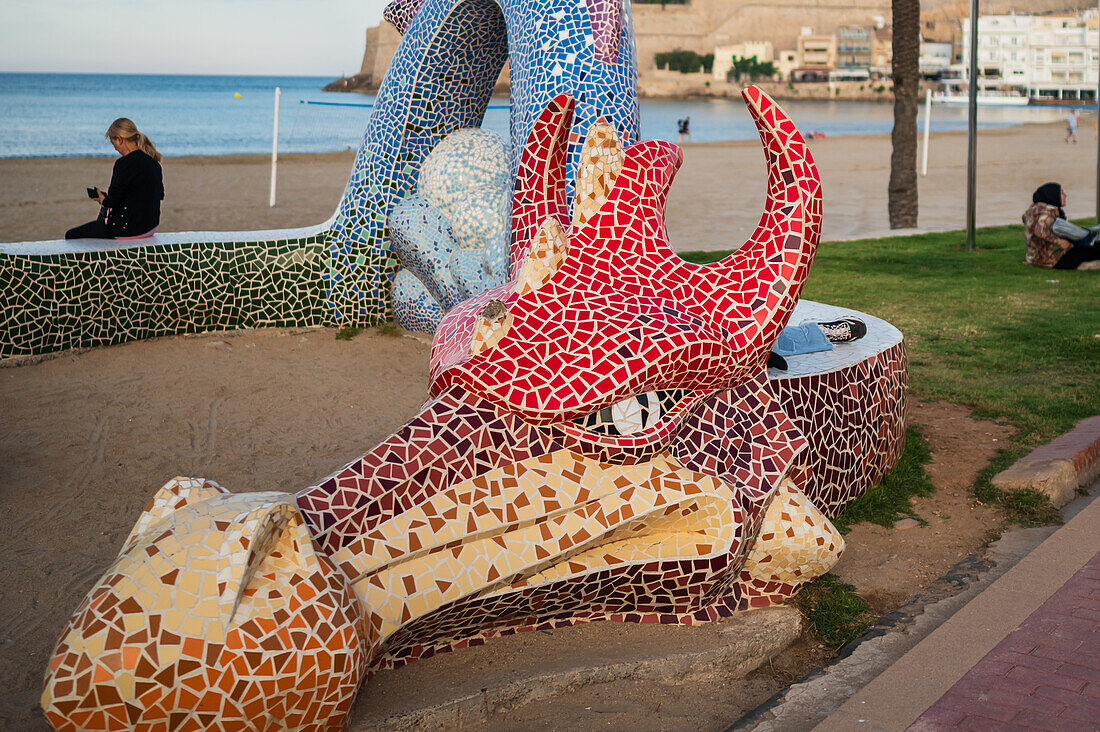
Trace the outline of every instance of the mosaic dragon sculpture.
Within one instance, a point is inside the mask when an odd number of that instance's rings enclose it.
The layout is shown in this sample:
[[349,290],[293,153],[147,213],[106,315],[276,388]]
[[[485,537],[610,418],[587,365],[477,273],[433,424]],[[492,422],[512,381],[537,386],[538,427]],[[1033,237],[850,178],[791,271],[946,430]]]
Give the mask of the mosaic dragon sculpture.
[[[323,232],[268,243],[290,288],[284,307],[270,293],[250,311],[223,282],[185,293],[187,305],[162,309],[183,316],[131,328],[124,318],[147,317],[116,306],[109,322],[76,317],[77,329],[42,335],[34,327],[36,301],[5,294],[4,308],[19,317],[0,340],[6,354],[111,341],[120,332],[150,335],[237,325],[217,313],[232,311],[263,322],[309,324],[332,312],[339,323],[373,318],[397,264],[389,247],[389,226],[406,276],[394,296],[434,330],[429,401],[411,421],[364,456],[296,495],[267,492],[234,494],[205,479],[176,478],[157,492],[115,560],[77,609],[51,657],[41,706],[57,730],[341,729],[366,674],[507,633],[599,620],[690,624],[781,601],[836,562],[844,543],[828,519],[880,478],[901,454],[906,379],[904,346],[896,329],[877,346],[829,366],[769,380],[764,367],[770,347],[796,307],[820,233],[821,199],[816,167],[796,127],[764,93],[751,87],[744,96],[762,136],[769,172],[767,203],[757,231],[735,255],[705,268],[684,262],[668,246],[662,210],[682,155],[674,145],[639,139],[630,14],[615,0],[428,0],[423,4],[398,0],[386,15],[406,35],[384,82],[341,207]],[[397,225],[394,206],[411,200],[423,159],[453,130],[477,125],[505,56],[510,57],[513,89],[510,234],[500,248],[447,259],[464,246],[435,223],[428,241]],[[99,268],[122,258],[140,270],[129,249],[0,258],[14,273],[78,271],[84,259]],[[149,246],[140,257],[188,262],[209,252],[186,244]],[[438,200],[409,204],[410,221],[438,213]],[[494,210],[499,181],[482,198]],[[238,248],[214,249],[216,257],[239,257]]]
[[[667,244],[663,222],[665,197],[682,157],[675,145],[649,141],[623,147],[611,125],[591,124],[574,181],[572,214],[567,203],[565,154],[574,101],[558,95],[536,120],[519,162],[513,211],[512,279],[448,311],[433,341],[430,400],[416,417],[366,455],[301,493],[230,493],[209,480],[176,478],[157,492],[114,563],[78,608],[52,656],[41,705],[56,729],[338,729],[344,727],[356,692],[369,669],[393,666],[500,633],[600,619],[692,623],[779,601],[835,563],[844,543],[828,519],[897,461],[906,375],[901,344],[810,383],[777,389],[764,376],[767,354],[794,307],[814,255],[820,227],[820,186],[813,161],[794,125],[764,93],[751,87],[744,96],[762,134],[769,170],[767,206],[756,232],[738,252],[711,266],[682,262]],[[832,396],[843,415],[821,407],[820,400]],[[841,430],[833,442],[814,442],[828,429]]]

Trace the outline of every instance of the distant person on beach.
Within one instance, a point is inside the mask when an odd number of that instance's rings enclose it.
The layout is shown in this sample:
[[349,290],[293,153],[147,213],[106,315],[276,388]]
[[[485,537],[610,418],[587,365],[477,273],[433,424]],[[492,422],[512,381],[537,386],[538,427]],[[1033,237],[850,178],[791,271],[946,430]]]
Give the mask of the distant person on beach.
[[110,126],[105,135],[121,158],[115,162],[111,180],[106,194],[97,187],[88,189],[88,196],[100,204],[100,214],[96,220],[67,230],[65,239],[94,238],[127,239],[151,236],[159,225],[160,203],[164,196],[161,162],[162,157],[148,137],[139,131],[129,118],[118,118]]
[[1067,196],[1059,183],[1050,182],[1039,187],[1033,194],[1033,202],[1023,215],[1025,238],[1025,263],[1036,266],[1064,269],[1076,269],[1084,262],[1100,260],[1100,247],[1094,243],[1100,232],[1100,225],[1088,230],[1066,221],[1064,209]]
[[1065,140],[1067,144],[1071,142],[1076,145],[1077,141],[1077,131],[1079,120],[1079,110],[1072,110],[1067,116],[1066,120],[1067,124],[1067,134]]
[[690,116],[677,120],[679,136],[679,143],[690,142]]

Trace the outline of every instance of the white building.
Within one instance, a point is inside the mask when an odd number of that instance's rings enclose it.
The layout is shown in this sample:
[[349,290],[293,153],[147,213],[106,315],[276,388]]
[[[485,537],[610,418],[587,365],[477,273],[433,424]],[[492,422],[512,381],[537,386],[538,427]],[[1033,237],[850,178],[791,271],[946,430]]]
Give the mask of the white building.
[[1095,100],[1098,78],[1098,52],[1100,45],[1095,11],[1091,11],[1091,18],[1052,17],[1034,17],[1031,30],[1029,97],[1052,100]]
[[953,61],[953,44],[949,42],[935,42],[927,41],[922,38],[920,44],[919,70],[921,75],[934,77],[942,75],[951,65]]
[[[1030,79],[1028,72],[1029,66],[1029,33],[1034,16],[1027,15],[979,16],[978,27],[978,46],[977,63],[979,75],[979,89],[1001,89],[1017,91],[1022,94],[1026,93]],[[963,19],[962,27],[964,80],[968,80],[970,57],[970,19]]]
[[[1094,100],[1098,81],[1098,50],[1100,46],[1096,10],[1091,10],[1079,16],[1045,16],[1009,15],[980,17],[978,23],[978,49],[979,89],[1011,91],[1034,98],[1054,100]],[[970,21],[964,18],[962,25],[962,80],[966,82],[969,72],[970,48]]]

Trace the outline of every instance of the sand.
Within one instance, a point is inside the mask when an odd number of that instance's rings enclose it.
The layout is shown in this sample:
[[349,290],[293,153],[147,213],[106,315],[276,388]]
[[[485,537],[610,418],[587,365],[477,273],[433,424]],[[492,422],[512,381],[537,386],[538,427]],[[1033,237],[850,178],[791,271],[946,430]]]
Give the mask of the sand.
[[[362,454],[415,413],[426,396],[428,346],[423,340],[368,331],[350,341],[336,341],[332,329],[276,329],[165,338],[0,365],[0,628],[0,729],[44,729],[36,704],[48,655],[70,614],[115,555],[154,490],[175,475],[208,477],[235,491],[302,489]],[[165,166],[168,193],[161,230],[260,229],[320,223],[331,214],[351,167],[351,153],[283,156],[280,165],[280,206],[267,208],[269,160],[260,155],[169,159]],[[687,145],[684,166],[669,198],[669,227],[673,244],[682,249],[720,249],[746,238],[760,212],[764,170],[758,144]],[[1070,192],[1070,215],[1089,215],[1095,170],[1092,141],[1065,147],[1056,124],[982,132],[979,224],[1015,223],[1033,188],[1050,178],[1063,181]],[[0,160],[0,241],[54,237],[95,214],[82,188],[106,183],[112,159]],[[824,177],[827,237],[841,238],[885,232],[889,141],[882,137],[817,139],[811,143]],[[982,543],[986,521],[976,519],[961,527],[932,525],[928,532],[967,536],[931,557],[944,540],[914,532],[912,551],[892,574],[883,574],[883,563],[898,555],[889,532],[865,531],[868,552],[853,552],[845,578],[866,589],[880,611],[906,599],[894,583],[910,582],[910,590]],[[946,134],[935,136],[929,177],[922,180],[922,229],[959,229],[965,214],[965,135]],[[985,464],[987,455],[963,448],[943,470],[957,477]],[[964,482],[948,486],[941,513],[958,518],[969,510]],[[917,417],[932,426],[933,452],[936,436],[968,421],[948,410],[945,417],[934,410]],[[890,579],[885,588],[873,580],[879,574]]]
[[[244,155],[169,158],[163,163],[167,196],[163,209],[161,231],[218,230],[251,230],[303,226],[323,222],[333,213],[351,169],[353,153],[280,155],[278,172],[278,206],[269,208],[270,156]],[[1048,180],[1060,181],[1069,193],[1068,214],[1074,218],[1095,214],[1096,146],[1092,125],[1082,125],[1081,144],[1064,145],[1061,124],[1035,124],[979,131],[976,217],[979,226],[1017,223],[1034,189]],[[669,194],[667,216],[670,241],[679,251],[733,248],[745,240],[756,225],[763,204],[765,169],[758,141],[684,145],[685,161]],[[94,218],[97,208],[85,197],[84,187],[108,184],[113,158],[0,159],[0,242],[62,238],[66,229]],[[891,145],[888,135],[830,137],[809,142],[821,172],[825,213],[822,237],[827,241],[889,234],[887,194]],[[965,229],[967,150],[965,131],[932,135],[927,176],[919,178],[919,232]]]

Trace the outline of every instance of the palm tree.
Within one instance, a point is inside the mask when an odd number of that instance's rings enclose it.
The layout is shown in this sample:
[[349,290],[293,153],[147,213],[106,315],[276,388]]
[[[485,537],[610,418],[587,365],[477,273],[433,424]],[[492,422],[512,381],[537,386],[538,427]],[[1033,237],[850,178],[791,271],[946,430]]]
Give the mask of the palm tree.
[[894,98],[894,123],[892,135],[891,173],[888,190],[889,221],[891,229],[915,227],[917,223],[918,205],[916,164],[917,130],[916,126],[919,88],[920,0],[892,0],[892,67]]

